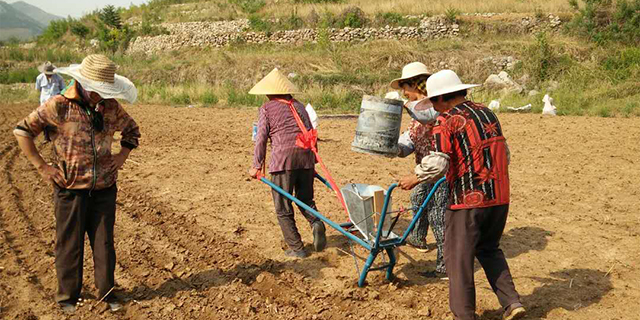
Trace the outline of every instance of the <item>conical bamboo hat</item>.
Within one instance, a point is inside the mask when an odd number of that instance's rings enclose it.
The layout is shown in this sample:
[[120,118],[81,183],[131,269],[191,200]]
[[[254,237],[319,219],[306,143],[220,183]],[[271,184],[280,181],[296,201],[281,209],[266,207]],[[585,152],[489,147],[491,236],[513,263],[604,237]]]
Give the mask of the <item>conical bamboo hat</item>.
[[271,72],[256,84],[249,92],[249,94],[256,95],[275,95],[290,94],[301,93],[295,85],[290,81],[282,74],[281,74],[277,68],[274,68]]

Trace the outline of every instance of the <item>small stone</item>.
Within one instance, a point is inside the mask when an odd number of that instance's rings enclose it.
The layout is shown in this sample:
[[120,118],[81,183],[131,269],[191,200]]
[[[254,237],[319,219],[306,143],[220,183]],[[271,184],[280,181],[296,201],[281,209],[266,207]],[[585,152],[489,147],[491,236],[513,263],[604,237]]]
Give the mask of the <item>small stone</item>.
[[164,266],[165,269],[170,271],[171,270],[174,268],[174,263],[172,262],[169,263]]
[[529,90],[528,96],[533,97],[533,96],[537,96],[539,93],[539,91],[535,90],[531,90],[530,92]]

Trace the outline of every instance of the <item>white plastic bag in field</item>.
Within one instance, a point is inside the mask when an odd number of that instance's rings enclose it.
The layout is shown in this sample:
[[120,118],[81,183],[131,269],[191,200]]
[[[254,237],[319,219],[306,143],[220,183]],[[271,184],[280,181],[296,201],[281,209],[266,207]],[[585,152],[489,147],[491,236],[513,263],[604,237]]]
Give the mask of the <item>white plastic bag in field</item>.
[[488,108],[492,111],[496,111],[500,109],[500,102],[497,100],[493,100],[489,103]]
[[556,114],[556,107],[557,106],[553,105],[553,98],[551,98],[547,93],[542,100],[545,104],[543,110],[542,109],[542,114],[551,115],[555,116]]
[[311,104],[308,103],[305,108],[309,116],[310,120],[312,124],[313,129],[317,129],[318,125],[318,118],[317,114],[313,108]]

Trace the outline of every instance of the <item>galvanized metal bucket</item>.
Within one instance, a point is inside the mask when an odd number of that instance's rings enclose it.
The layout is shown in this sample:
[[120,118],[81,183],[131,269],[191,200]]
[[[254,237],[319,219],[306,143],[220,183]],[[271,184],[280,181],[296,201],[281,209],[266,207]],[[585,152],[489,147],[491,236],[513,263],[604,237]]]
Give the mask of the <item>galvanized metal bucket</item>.
[[393,157],[397,155],[397,144],[400,134],[403,104],[401,100],[379,98],[374,96],[364,95],[362,101],[356,131],[355,137],[352,143],[352,150],[363,153]]

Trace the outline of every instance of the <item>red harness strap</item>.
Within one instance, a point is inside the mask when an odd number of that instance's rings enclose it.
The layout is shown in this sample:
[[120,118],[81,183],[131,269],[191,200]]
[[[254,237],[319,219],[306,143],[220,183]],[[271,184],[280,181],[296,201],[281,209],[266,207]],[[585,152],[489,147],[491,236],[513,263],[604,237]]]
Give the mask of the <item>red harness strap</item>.
[[341,204],[345,211],[348,212],[344,198],[327,168],[323,162],[317,150],[317,130],[315,129],[307,130],[293,104],[293,100],[276,99],[277,101],[288,104],[289,107],[302,133],[296,137],[296,146],[305,149],[310,149],[315,155],[316,159],[320,165],[323,172]]

